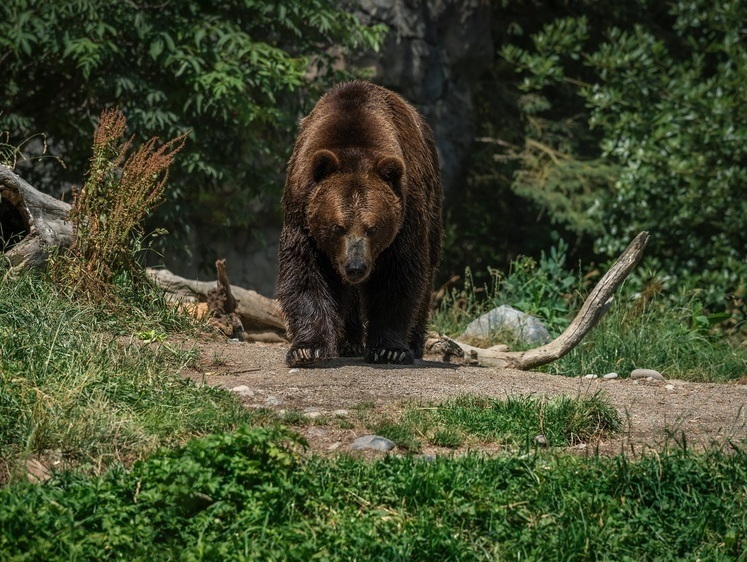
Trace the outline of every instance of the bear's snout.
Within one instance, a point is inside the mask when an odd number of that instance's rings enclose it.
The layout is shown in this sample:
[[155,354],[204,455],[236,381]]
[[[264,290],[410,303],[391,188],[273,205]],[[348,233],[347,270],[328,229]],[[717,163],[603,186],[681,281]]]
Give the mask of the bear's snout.
[[345,238],[345,249],[344,258],[342,262],[342,274],[346,281],[352,284],[358,283],[364,280],[368,275],[370,271],[370,260],[368,243],[365,238],[354,236],[349,236]]

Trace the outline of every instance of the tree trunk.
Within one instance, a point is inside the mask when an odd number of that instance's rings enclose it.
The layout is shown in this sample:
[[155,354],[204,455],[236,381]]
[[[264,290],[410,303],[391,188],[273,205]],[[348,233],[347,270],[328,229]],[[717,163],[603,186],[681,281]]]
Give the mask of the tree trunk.
[[67,219],[71,206],[67,203],[38,191],[7,167],[0,165],[0,249],[4,249],[4,257],[9,260],[11,268],[42,268],[46,267],[50,252],[56,248],[69,246],[73,237],[72,225]]

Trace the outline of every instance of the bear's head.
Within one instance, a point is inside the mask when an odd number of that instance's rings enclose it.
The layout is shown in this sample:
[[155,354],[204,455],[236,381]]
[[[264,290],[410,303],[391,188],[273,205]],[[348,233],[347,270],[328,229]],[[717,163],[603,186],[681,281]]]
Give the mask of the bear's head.
[[340,158],[330,150],[319,150],[312,157],[313,186],[307,208],[307,224],[316,243],[328,256],[345,283],[357,284],[368,278],[380,253],[392,244],[403,223],[404,211],[402,184],[405,171],[403,162],[399,157],[351,153],[342,154]]

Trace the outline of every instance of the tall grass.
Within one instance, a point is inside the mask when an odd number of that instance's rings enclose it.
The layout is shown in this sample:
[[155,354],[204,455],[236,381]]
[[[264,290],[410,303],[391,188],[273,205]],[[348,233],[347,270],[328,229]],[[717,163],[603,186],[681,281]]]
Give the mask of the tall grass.
[[626,375],[636,368],[650,368],[658,370],[666,377],[698,382],[727,382],[747,377],[747,348],[733,345],[720,332],[714,332],[696,321],[699,304],[693,295],[681,295],[678,307],[663,296],[645,299],[627,297],[623,294],[613,305],[609,312],[575,349],[566,356],[544,368],[547,372],[574,375],[592,373],[601,375],[612,371]]
[[186,141],[186,133],[157,147],[158,139],[153,138],[132,152],[132,138],[125,139],[126,119],[118,109],[110,109],[102,112],[99,125],[94,134],[93,151],[85,185],[74,197],[70,218],[73,225],[73,240],[69,247],[53,261],[51,271],[58,283],[67,285],[76,294],[86,296],[102,303],[111,301],[112,295],[110,288],[117,275],[125,275],[135,282],[143,282],[143,272],[136,259],[143,240],[142,223],[163,198],[170,166]]
[[680,449],[636,460],[535,454],[489,458],[476,455],[428,461],[412,457],[388,457],[375,463],[351,459],[298,458],[288,433],[243,429],[231,435],[217,435],[193,441],[180,450],[157,454],[128,472],[120,470],[87,481],[68,474],[45,486],[15,485],[0,492],[0,549],[9,559],[80,560],[138,559],[231,560],[600,560],[739,560],[747,556],[747,455],[743,449],[697,455]]
[[149,331],[156,333],[195,332],[191,322],[173,311],[157,293],[142,294],[130,301],[129,314],[114,316],[85,301],[70,302],[49,279],[30,273],[10,277],[0,272],[0,446],[2,457],[0,481],[10,477],[27,456],[54,457],[62,460],[62,466],[84,464],[98,470],[114,462],[139,458],[161,445],[181,442],[189,437],[232,427],[249,419],[242,408],[226,393],[206,387],[197,388],[179,377],[178,370],[195,359],[195,353],[171,343],[167,336],[162,344],[145,344],[136,334]]

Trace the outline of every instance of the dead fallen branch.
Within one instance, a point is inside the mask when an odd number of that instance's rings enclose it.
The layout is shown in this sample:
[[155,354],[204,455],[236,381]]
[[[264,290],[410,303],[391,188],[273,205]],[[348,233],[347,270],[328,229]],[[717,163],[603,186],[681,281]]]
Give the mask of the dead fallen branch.
[[[235,285],[229,285],[230,292],[236,303],[236,312],[239,316],[244,329],[251,334],[252,331],[270,330],[284,333],[285,326],[275,300],[263,296],[255,291],[245,289]],[[156,284],[174,296],[175,300],[190,301],[208,301],[208,292],[218,287],[217,281],[207,282],[186,279],[164,269],[152,269],[148,268],[146,273]]]
[[543,346],[525,351],[516,352],[477,348],[444,337],[445,344],[434,349],[451,349],[450,355],[454,356],[454,344],[458,346],[467,357],[476,355],[477,363],[488,366],[526,370],[553,362],[562,357],[574,348],[598,322],[612,304],[614,292],[634,268],[641,258],[649,238],[649,233],[644,231],[638,234],[594,288],[587,298],[577,315],[565,331],[553,341]]

